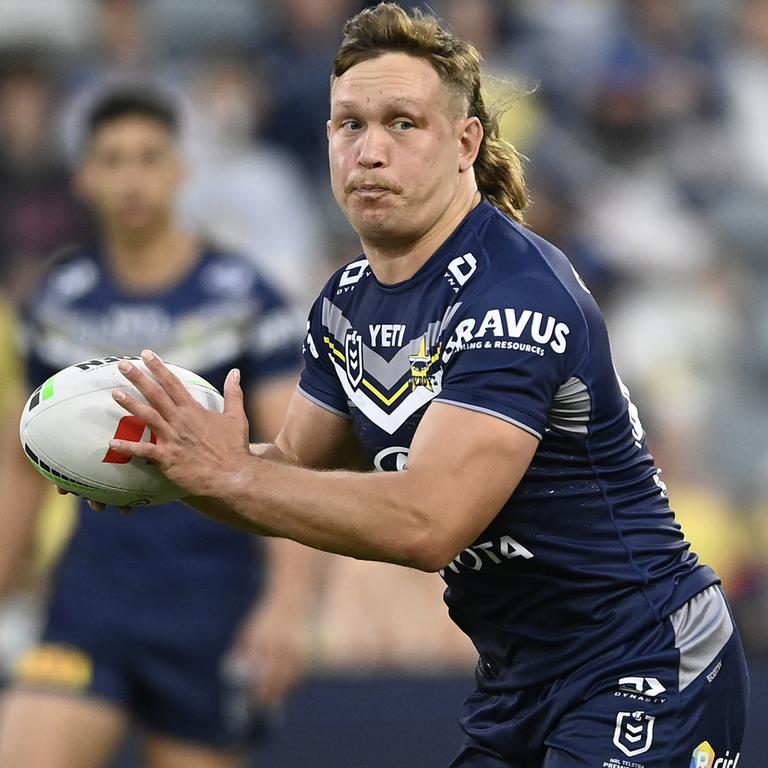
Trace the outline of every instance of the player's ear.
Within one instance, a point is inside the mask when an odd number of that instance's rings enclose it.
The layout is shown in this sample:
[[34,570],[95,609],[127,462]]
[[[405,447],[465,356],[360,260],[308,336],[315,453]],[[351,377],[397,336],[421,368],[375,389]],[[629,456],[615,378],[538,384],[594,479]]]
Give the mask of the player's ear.
[[330,140],[331,128],[331,121],[329,118],[326,123],[326,134],[328,139]]
[[471,168],[477,157],[484,134],[483,127],[478,117],[469,117],[459,122],[459,172],[465,172]]

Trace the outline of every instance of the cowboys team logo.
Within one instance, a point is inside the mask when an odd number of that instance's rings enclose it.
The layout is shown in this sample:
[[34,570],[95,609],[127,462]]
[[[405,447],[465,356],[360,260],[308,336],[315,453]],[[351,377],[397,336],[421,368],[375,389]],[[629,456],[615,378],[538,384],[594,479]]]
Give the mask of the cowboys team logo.
[[410,369],[410,379],[411,391],[415,391],[417,387],[422,386],[426,387],[430,391],[434,391],[432,378],[428,372],[432,364],[432,357],[429,353],[426,346],[426,339],[424,336],[421,340],[418,352],[414,355],[409,355]]
[[346,371],[349,382],[353,389],[357,389],[362,381],[363,375],[363,345],[361,335],[355,330],[350,327],[345,336],[345,341]]
[[649,750],[652,743],[655,718],[641,711],[633,712],[618,712],[613,742],[623,753],[629,757],[639,755]]

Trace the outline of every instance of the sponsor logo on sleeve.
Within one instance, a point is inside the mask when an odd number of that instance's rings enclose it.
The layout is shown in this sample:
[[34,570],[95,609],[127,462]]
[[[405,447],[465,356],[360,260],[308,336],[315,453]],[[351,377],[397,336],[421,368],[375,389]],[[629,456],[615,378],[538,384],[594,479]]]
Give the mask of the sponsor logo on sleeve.
[[489,309],[481,318],[466,318],[458,322],[443,351],[443,362],[447,363],[455,352],[470,349],[505,349],[530,353],[543,357],[548,349],[557,354],[563,354],[567,347],[567,338],[570,333],[570,327],[556,318],[531,309],[519,309],[509,307]]

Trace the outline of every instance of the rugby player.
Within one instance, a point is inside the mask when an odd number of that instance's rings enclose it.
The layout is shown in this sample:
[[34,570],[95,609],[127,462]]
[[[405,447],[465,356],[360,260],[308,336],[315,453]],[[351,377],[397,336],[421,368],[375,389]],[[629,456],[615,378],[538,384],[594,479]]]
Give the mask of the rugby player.
[[[147,730],[147,762],[156,768],[228,768],[240,764],[247,747],[260,738],[273,711],[302,672],[309,550],[287,540],[271,539],[267,552],[261,540],[223,527],[177,503],[147,509],[129,526],[121,518],[82,515],[53,577],[47,624],[41,643],[22,660],[0,722],[0,765],[45,768],[97,768],[107,762],[133,717]],[[174,200],[184,175],[178,146],[179,122],[175,107],[160,91],[123,87],[100,96],[87,115],[83,155],[75,185],[96,214],[100,242],[69,251],[54,261],[24,317],[27,380],[34,387],[61,368],[84,359],[138,351],[151,342],[181,365],[193,369],[220,388],[230,367],[241,367],[256,435],[275,436],[298,376],[303,322],[247,260],[208,245],[180,229],[173,215]],[[4,470],[15,490],[4,501],[1,555],[4,592],[26,549],[45,484],[17,449]]]
[[744,723],[748,683],[743,651],[716,573],[696,559],[670,511],[666,488],[648,450],[638,413],[612,363],[606,327],[595,301],[564,255],[521,225],[526,198],[519,158],[498,136],[481,95],[478,52],[426,16],[383,3],[349,20],[334,64],[328,134],[334,196],[362,241],[363,254],[331,277],[311,311],[301,381],[275,443],[250,447],[237,369],[227,375],[224,415],[203,411],[149,349],[143,355],[159,384],[128,363],[121,369],[149,400],[149,406],[116,389],[114,398],[153,428],[157,445],[112,441],[114,450],[157,461],[164,473],[188,491],[190,504],[222,521],[352,557],[388,561],[442,574],[449,613],[478,648],[477,687],[461,709],[466,741],[453,766],[493,768],[687,768],[738,755]]

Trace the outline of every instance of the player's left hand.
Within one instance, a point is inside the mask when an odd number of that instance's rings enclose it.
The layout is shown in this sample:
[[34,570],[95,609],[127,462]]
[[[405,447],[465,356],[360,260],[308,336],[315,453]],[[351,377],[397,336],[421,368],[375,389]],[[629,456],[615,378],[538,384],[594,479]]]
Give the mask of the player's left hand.
[[230,655],[245,668],[249,670],[253,697],[260,708],[270,710],[279,709],[287,696],[305,674],[308,664],[308,652],[304,639],[303,626],[293,618],[283,615],[279,608],[270,606],[268,602],[265,606],[256,608],[242,625],[230,650]]
[[156,443],[110,440],[110,448],[126,455],[143,458],[155,463],[163,474],[191,495],[216,497],[217,490],[226,484],[226,479],[238,471],[243,460],[249,458],[248,425],[237,368],[230,371],[224,384],[224,410],[222,414],[212,412],[196,401],[183,384],[165,365],[155,353],[145,349],[140,356],[155,380],[129,361],[121,361],[118,366],[123,375],[146,397],[147,404],[120,389],[114,389],[112,395],[116,402],[147,425],[156,438]]

